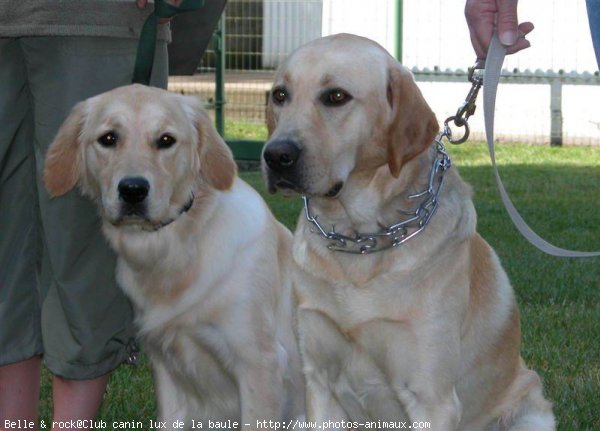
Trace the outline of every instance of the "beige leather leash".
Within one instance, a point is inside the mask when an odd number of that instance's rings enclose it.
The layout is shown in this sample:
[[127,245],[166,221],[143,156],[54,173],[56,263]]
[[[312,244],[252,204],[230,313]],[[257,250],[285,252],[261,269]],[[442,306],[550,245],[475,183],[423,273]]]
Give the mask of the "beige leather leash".
[[519,213],[508,196],[499,174],[496,164],[494,146],[494,118],[496,94],[506,50],[495,34],[490,44],[485,64],[485,69],[483,81],[484,120],[487,143],[495,177],[502,201],[513,223],[526,240],[543,252],[553,256],[575,258],[586,258],[600,256],[600,251],[577,251],[560,248],[546,241],[530,228]]

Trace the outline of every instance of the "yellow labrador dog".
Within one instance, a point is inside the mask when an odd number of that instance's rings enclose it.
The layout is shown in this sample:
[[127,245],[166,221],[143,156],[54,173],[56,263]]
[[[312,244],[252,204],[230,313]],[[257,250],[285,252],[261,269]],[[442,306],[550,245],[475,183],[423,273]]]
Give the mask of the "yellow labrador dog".
[[462,181],[442,147],[433,143],[439,126],[409,72],[374,42],[357,36],[340,34],[310,42],[293,53],[277,71],[268,108],[269,140],[263,152],[265,176],[271,191],[297,192],[307,197],[305,213],[300,216],[292,249],[296,266],[295,295],[297,299],[298,336],[306,381],[307,419],[327,423],[331,429],[368,428],[367,422],[378,421],[383,428],[422,427],[435,430],[554,430],[552,405],[544,399],[540,378],[521,360],[519,314],[511,285],[494,251],[476,232],[476,218],[469,186]]
[[45,184],[52,196],[62,195],[78,184],[82,192],[96,201],[103,221],[103,231],[118,255],[117,279],[135,306],[137,323],[154,371],[160,419],[170,427],[174,421],[184,421],[185,429],[198,428],[198,421],[221,420],[221,426],[255,429],[257,420],[285,420],[303,414],[303,381],[292,325],[291,283],[286,277],[291,261],[291,233],[275,220],[262,198],[236,175],[236,167],[229,150],[212,125],[209,117],[196,99],[138,85],[119,88],[84,101],[76,106],[59,131],[47,154],[45,169]]

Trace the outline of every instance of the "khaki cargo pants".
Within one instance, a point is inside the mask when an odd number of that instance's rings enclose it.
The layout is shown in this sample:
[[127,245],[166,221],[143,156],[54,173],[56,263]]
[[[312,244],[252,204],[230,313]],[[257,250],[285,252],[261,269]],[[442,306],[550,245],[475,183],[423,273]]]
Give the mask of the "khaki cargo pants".
[[[25,37],[21,38],[0,38],[0,366],[43,355],[45,364],[54,374],[71,379],[90,379],[109,372],[127,359],[133,344],[132,307],[116,284],[114,277],[115,257],[102,235],[96,209],[93,203],[75,190],[59,198],[51,199],[41,183],[44,156],[60,125],[78,101],[131,82],[137,45],[136,39],[92,37]],[[165,89],[167,81],[167,60],[166,43],[158,41],[152,83]]]

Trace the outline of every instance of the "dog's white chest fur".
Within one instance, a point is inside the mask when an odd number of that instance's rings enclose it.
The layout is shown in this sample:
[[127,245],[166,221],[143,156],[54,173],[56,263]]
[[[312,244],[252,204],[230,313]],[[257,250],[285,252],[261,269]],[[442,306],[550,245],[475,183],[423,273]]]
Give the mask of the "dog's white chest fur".
[[[452,285],[464,286],[466,282],[457,280],[466,276],[453,269],[449,274],[449,283],[444,292],[444,286],[431,286],[426,276],[413,279],[407,274],[404,282],[395,273],[376,277],[363,285],[346,282],[331,283],[305,273],[300,274],[301,281],[296,286],[299,303],[298,319],[301,349],[304,353],[306,378],[324,385],[322,394],[331,393],[343,409],[347,419],[362,423],[373,418],[385,421],[408,421],[406,407],[415,404],[425,380],[442,378],[450,372],[441,364],[426,363],[436,354],[434,347],[442,336],[458,342],[461,323],[457,318],[457,313],[442,313],[445,294],[461,295],[468,292],[452,291]],[[453,342],[447,345],[448,364],[454,363],[459,354],[457,347],[460,343]],[[419,293],[424,290],[436,290],[429,297]],[[327,395],[317,402],[327,405]],[[429,313],[437,309],[439,314]]]
[[[144,341],[153,364],[158,364],[155,369],[157,390],[166,391],[172,384],[179,393],[187,394],[187,400],[192,403],[193,418],[189,416],[190,408],[180,418],[189,424],[191,420],[197,421],[208,418],[230,418],[240,421],[240,404],[237,379],[233,369],[227,367],[233,355],[228,346],[228,337],[219,326],[197,321],[194,316],[189,315],[168,324],[169,327],[159,327],[144,336]],[[166,389],[160,375],[162,364],[167,364],[171,380]]]

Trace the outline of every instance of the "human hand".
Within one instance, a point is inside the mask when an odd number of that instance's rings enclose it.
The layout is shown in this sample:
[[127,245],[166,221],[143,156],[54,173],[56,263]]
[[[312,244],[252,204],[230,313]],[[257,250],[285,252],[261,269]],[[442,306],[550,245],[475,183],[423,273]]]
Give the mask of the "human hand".
[[478,60],[482,60],[486,58],[488,47],[492,37],[496,25],[500,42],[507,47],[507,54],[512,54],[529,47],[531,43],[524,37],[534,29],[533,23],[529,22],[518,23],[517,10],[517,6],[518,0],[466,0],[465,14],[470,34],[472,44],[477,56]]

